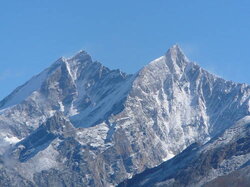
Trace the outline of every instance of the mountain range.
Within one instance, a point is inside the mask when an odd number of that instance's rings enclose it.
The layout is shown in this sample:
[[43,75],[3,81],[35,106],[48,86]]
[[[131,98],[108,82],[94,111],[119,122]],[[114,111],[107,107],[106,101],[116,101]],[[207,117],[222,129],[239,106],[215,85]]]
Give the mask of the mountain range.
[[74,56],[69,58],[60,58],[49,67],[16,89],[0,102],[0,186],[37,186],[41,187],[54,186],[58,187],[73,186],[171,186],[225,186],[229,183],[238,186],[249,186],[250,154],[250,86],[225,80],[208,72],[195,63],[189,60],[178,46],[174,45],[162,56],[154,60],[134,74],[127,74],[119,70],[111,70],[100,63],[92,60],[91,56],[82,50]]

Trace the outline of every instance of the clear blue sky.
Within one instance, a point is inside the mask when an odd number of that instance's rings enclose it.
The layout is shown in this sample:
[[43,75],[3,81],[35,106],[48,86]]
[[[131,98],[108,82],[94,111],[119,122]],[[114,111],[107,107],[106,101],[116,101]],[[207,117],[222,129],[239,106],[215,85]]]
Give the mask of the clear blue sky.
[[240,82],[250,83],[250,77],[249,73],[250,67],[250,0],[211,0],[207,1],[195,0],[128,0],[124,1],[114,0],[19,0],[1,0],[0,5],[0,99],[10,93],[13,89],[44,69],[61,56],[70,56],[81,49],[85,50],[96,60],[111,68],[119,68],[126,72],[132,73],[138,70],[152,60],[164,54],[167,49],[174,44],[178,43],[190,59],[196,61],[203,67],[216,74],[228,79]]

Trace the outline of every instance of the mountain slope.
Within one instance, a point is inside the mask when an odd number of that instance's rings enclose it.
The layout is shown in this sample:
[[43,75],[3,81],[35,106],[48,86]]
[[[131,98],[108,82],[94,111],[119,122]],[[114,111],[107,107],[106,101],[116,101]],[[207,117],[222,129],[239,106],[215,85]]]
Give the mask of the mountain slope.
[[250,168],[249,166],[235,171],[227,175],[223,176],[221,176],[213,180],[205,185],[205,187],[228,187],[226,186],[236,187],[240,186],[241,187],[248,187],[250,183]]
[[[91,58],[86,52],[82,51],[70,59],[61,58],[55,62],[52,66],[33,78],[22,86],[19,87],[12,93],[2,101],[0,102],[1,110],[0,120],[1,120],[2,129],[6,129],[6,134],[11,137],[12,136],[18,137],[20,139],[26,136],[57,111],[63,112],[65,116],[72,118],[72,122],[77,126],[92,126],[104,120],[113,113],[119,112],[122,108],[122,103],[128,91],[132,76],[124,74],[118,70],[114,70],[112,71],[97,62],[92,62]],[[113,102],[109,102],[111,96]],[[98,114],[98,118],[94,117]]]
[[[17,89],[0,103],[0,138],[2,143],[0,147],[0,154],[3,155],[2,174],[11,173],[10,176],[20,176],[19,180],[34,186],[83,186],[106,186],[115,185],[128,178],[148,168],[152,168],[173,157],[195,142],[204,143],[220,134],[250,113],[250,86],[226,81],[211,74],[204,70],[196,64],[188,60],[178,46],[173,46],[165,55],[153,61],[133,75],[128,75],[118,70],[111,70],[92,60],[86,52],[81,51],[72,58],[60,58],[50,67]],[[45,126],[52,124],[60,132],[56,133]],[[7,167],[9,160],[16,163],[16,167]],[[44,163],[48,163],[46,167],[40,165],[33,167],[34,163]],[[22,173],[26,168],[30,169],[28,173]],[[6,155],[9,155],[6,162]]]
[[248,175],[247,171],[249,171],[250,155],[250,116],[247,116],[219,136],[213,139],[200,148],[198,144],[193,144],[181,153],[172,159],[162,164],[155,168],[149,169],[140,174],[135,176],[131,179],[123,182],[118,186],[131,186],[129,187],[137,186],[180,186],[178,187],[187,186],[237,186],[245,186],[249,185]]

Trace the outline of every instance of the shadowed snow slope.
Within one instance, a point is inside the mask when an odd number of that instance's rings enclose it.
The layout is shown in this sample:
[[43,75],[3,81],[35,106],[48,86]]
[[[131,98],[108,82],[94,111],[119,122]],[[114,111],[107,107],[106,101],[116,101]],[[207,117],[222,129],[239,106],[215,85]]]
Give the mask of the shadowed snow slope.
[[[11,186],[13,181],[20,180],[20,186],[30,185],[37,186],[106,186],[115,185],[128,178],[149,168],[155,167],[177,155],[193,143],[198,142],[202,145],[208,141],[217,137],[227,129],[232,127],[238,121],[246,116],[250,115],[250,87],[245,84],[239,84],[224,80],[209,73],[196,64],[188,60],[176,44],[163,56],[151,62],[134,75],[128,75],[118,70],[111,70],[97,62],[93,62],[90,56],[85,52],[81,51],[71,58],[60,58],[51,66],[14,91],[0,103],[0,142],[0,151],[2,163],[0,163],[0,176],[9,176],[2,181]],[[49,167],[43,168],[42,166],[32,167],[35,162],[40,163],[44,162],[45,157]],[[47,128],[48,124],[61,132],[56,133]],[[10,163],[16,163],[14,167],[5,166]],[[22,172],[29,167],[29,173]]]

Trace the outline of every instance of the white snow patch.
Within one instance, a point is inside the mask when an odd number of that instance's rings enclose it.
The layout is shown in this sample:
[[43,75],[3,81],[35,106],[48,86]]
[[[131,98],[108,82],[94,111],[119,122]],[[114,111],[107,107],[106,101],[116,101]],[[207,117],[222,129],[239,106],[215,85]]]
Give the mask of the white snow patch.
[[236,124],[237,125],[244,125],[250,123],[250,116],[245,116],[245,117],[239,120]]
[[64,112],[64,106],[62,102],[60,101],[59,103],[61,113],[62,112]]
[[105,143],[109,129],[108,125],[106,123],[102,123],[98,125],[93,127],[86,128],[82,128],[77,131],[77,139],[82,145],[86,145],[86,144],[90,145],[94,147],[107,147],[110,145],[107,143]]
[[168,152],[167,155],[167,157],[163,158],[164,163],[165,161],[169,160],[175,156],[172,152]]
[[20,141],[22,141],[16,137],[12,136],[13,137],[6,136],[4,139],[5,141],[11,144],[15,144]]

